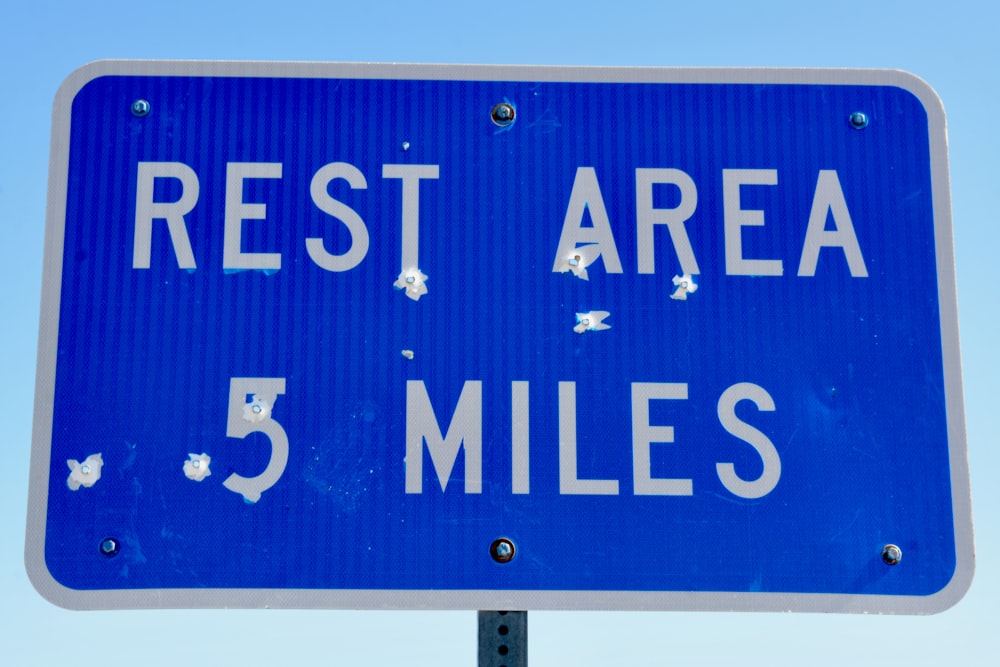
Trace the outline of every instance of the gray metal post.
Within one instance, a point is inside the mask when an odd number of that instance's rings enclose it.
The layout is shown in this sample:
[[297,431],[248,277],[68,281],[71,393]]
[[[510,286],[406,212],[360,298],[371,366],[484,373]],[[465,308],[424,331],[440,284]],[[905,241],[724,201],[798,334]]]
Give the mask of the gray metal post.
[[527,611],[478,611],[478,667],[527,667]]

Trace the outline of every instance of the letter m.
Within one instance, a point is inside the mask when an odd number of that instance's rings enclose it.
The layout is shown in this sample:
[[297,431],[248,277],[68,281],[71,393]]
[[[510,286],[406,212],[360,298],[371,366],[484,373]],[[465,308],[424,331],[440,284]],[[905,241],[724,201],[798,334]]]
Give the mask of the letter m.
[[443,493],[448,482],[460,449],[464,444],[465,454],[465,494],[481,494],[482,477],[482,383],[478,381],[466,381],[446,433],[443,437],[423,381],[408,381],[406,405],[406,473],[405,490],[407,494],[422,494],[423,468],[423,445],[425,442]]

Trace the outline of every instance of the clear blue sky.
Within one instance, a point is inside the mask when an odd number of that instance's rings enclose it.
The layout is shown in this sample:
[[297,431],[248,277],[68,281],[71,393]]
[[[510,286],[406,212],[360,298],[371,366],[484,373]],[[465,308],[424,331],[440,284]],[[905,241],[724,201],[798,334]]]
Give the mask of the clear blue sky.
[[756,613],[535,612],[529,616],[530,656],[533,665],[713,665],[718,664],[937,665],[951,658],[974,662],[998,653],[995,601],[1000,594],[1000,529],[996,516],[1000,492],[994,480],[1000,459],[995,443],[1000,417],[992,399],[1000,364],[995,340],[998,317],[994,272],[1000,239],[996,112],[1000,105],[997,37],[1000,9],[988,1],[810,3],[799,1],[729,2],[422,2],[190,2],[146,3],[111,0],[80,3],[43,1],[5,7],[0,35],[0,221],[5,289],[0,295],[6,320],[0,389],[10,417],[3,436],[5,482],[0,489],[0,511],[8,528],[0,538],[0,632],[6,663],[15,665],[202,664],[470,665],[475,661],[475,613],[236,610],[73,612],[53,607],[33,590],[24,572],[23,555],[52,97],[63,79],[82,64],[103,58],[423,62],[569,65],[899,68],[920,76],[936,89],[947,111],[960,321],[977,558],[976,576],[968,595],[951,610],[928,618]]

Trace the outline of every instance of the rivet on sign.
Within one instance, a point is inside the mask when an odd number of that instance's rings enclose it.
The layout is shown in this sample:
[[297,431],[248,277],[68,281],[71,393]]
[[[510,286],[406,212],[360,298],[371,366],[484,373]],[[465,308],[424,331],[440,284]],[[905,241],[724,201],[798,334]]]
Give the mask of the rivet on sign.
[[514,543],[510,540],[506,538],[498,538],[490,545],[490,555],[497,563],[507,563],[513,559],[516,551]]
[[109,537],[101,541],[99,548],[103,556],[110,557],[116,556],[119,552],[120,548],[117,540]]
[[902,556],[902,552],[900,547],[894,544],[887,544],[882,551],[882,558],[885,563],[889,565],[897,565],[901,560]]
[[91,471],[90,467],[87,465],[83,465],[80,470],[82,474],[86,475],[90,473]]
[[144,99],[136,99],[131,106],[131,111],[134,116],[139,117],[143,117],[149,114],[151,107],[150,103]]
[[849,118],[849,123],[854,129],[861,130],[868,126],[869,122],[868,116],[862,112],[858,111],[851,114]]
[[403,151],[408,151],[410,148],[410,144],[408,141],[404,141],[403,143],[402,141],[401,147]]
[[514,106],[507,102],[495,104],[491,111],[491,118],[493,123],[501,127],[505,127],[511,125],[515,119],[515,111]]

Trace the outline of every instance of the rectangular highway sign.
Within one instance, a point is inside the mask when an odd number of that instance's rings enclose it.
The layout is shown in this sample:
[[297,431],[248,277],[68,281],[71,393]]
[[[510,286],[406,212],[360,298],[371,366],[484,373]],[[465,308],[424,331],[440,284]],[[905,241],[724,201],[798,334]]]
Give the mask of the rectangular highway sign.
[[55,102],[26,554],[30,578],[45,598],[70,608],[264,607],[535,609],[713,609],[930,613],[953,605],[970,585],[974,561],[961,383],[944,114],[938,98],[922,80],[897,71],[578,68],[100,61],[70,75]]

